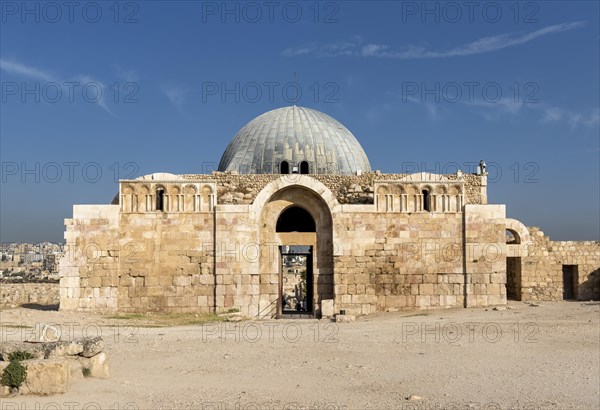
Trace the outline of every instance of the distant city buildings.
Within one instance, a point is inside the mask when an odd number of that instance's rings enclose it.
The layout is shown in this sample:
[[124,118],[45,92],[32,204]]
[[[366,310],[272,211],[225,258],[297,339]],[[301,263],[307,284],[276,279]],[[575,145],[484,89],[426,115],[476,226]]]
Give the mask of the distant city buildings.
[[64,253],[64,245],[47,242],[41,243],[0,243],[0,278],[3,280],[16,280],[21,281],[53,279],[58,279],[58,271],[60,259]]

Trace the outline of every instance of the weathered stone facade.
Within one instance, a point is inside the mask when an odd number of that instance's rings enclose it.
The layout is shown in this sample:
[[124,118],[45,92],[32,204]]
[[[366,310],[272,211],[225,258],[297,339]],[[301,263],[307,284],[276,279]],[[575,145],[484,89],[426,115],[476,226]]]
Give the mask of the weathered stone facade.
[[[342,309],[351,314],[366,314],[383,310],[495,305],[506,303],[506,254],[511,245],[505,245],[506,218],[504,206],[477,203],[485,196],[485,176],[416,174],[412,175],[367,175],[329,178],[330,186],[337,187],[335,193],[318,178],[304,175],[226,175],[222,173],[191,178],[160,174],[120,183],[119,203],[115,205],[75,205],[73,218],[66,220],[68,251],[61,265],[61,309],[188,312],[219,312],[234,308],[251,317],[270,317],[276,315],[280,263],[279,246],[294,244],[314,246],[314,303],[316,314],[322,300],[334,299],[336,312]],[[306,209],[316,221],[316,233],[277,233],[275,226],[282,211],[293,205]],[[245,199],[251,204],[221,204],[218,192],[256,187],[258,182],[262,190]],[[341,204],[338,199],[349,187],[372,195],[372,203]],[[163,210],[156,210],[158,190],[163,190]],[[424,189],[431,193],[427,202],[423,196]],[[463,195],[469,190],[478,194]]]
[[515,299],[527,301],[546,300],[563,300],[565,289],[565,284],[563,280],[563,267],[573,267],[575,274],[571,298],[581,300],[598,299],[600,294],[600,244],[595,241],[551,241],[538,227],[529,227],[531,241],[525,245],[521,258],[508,258],[511,264],[508,269],[509,277],[514,278]]
[[[297,109],[289,106],[287,119],[302,122],[253,125],[244,134],[263,133],[269,146],[245,144],[242,152],[228,152],[227,156],[239,169],[273,167],[262,155],[279,155],[281,173],[239,174],[235,172],[214,172],[208,175],[155,174],[119,182],[119,192],[111,205],[74,205],[73,218],[66,219],[67,252],[61,263],[60,309],[218,313],[237,308],[243,315],[258,318],[279,316],[283,311],[282,274],[283,248],[298,244],[308,248],[304,305],[310,313],[321,314],[321,305],[352,315],[409,308],[421,309],[499,305],[507,302],[507,290],[513,298],[559,300],[563,295],[562,264],[578,265],[576,298],[598,298],[599,243],[553,243],[518,221],[506,218],[505,205],[487,205],[487,179],[483,162],[479,174],[383,174],[376,172],[349,171],[364,154],[347,129],[339,140],[352,142],[337,153],[344,153],[344,172],[325,174],[310,165],[327,156],[326,146],[300,146],[294,139],[310,145],[310,134],[328,134],[323,130],[344,127],[336,121],[316,114],[311,120],[295,114]],[[537,265],[524,258],[534,251],[542,258]],[[507,229],[517,238],[515,243],[507,243]],[[316,155],[312,159],[300,155]],[[300,173],[283,172],[295,169]]]
[[14,307],[29,304],[45,305],[46,306],[59,304],[59,284],[55,282],[53,283],[18,283],[0,282],[0,307]]
[[[209,175],[197,174],[188,174],[179,176],[187,180],[199,180],[217,184],[218,204],[251,204],[258,193],[270,183],[279,178],[281,174],[254,174],[250,175],[216,171]],[[311,175],[333,192],[339,204],[374,204],[374,187],[376,181],[398,181],[409,178],[409,174],[382,174],[378,172],[371,172],[357,175],[317,174]],[[486,180],[470,174],[453,175],[443,175],[445,180],[462,180],[465,186],[464,194],[468,199],[468,203],[475,204],[486,203]],[[298,178],[298,173],[285,176],[291,182]]]

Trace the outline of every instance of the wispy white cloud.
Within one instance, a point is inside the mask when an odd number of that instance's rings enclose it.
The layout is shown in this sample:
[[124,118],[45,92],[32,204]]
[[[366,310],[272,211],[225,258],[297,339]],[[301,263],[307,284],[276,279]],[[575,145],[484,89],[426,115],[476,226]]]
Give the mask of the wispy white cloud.
[[349,41],[333,43],[326,43],[324,44],[316,43],[294,48],[289,48],[283,51],[282,55],[290,57],[314,54],[319,57],[353,56],[358,55],[360,48],[364,43],[363,37],[356,36]]
[[171,84],[163,86],[162,90],[170,101],[181,114],[183,111],[183,104],[185,103],[187,95],[187,90],[186,90],[179,86]]
[[544,123],[553,123],[559,121],[563,118],[563,110],[560,109],[556,107],[547,107],[543,109],[542,110],[542,117],[541,121]]
[[527,118],[543,125],[568,127],[572,131],[580,131],[587,135],[591,133],[597,135],[600,124],[600,108],[597,107],[582,111],[577,111],[541,103],[528,103],[508,97],[503,97],[496,101],[492,101],[479,98],[471,100],[467,99],[455,102],[438,102],[409,95],[402,96],[402,100],[396,96],[400,94],[389,93],[387,98],[381,103],[370,108],[366,115],[369,120],[379,120],[391,112],[395,112],[404,104],[408,103],[414,106],[421,107],[427,114],[430,120],[434,121],[455,116],[456,111],[469,110],[487,121],[494,122],[503,121],[513,118]]
[[31,78],[33,79],[51,82],[58,80],[50,73],[40,69],[22,64],[13,60],[9,60],[0,58],[0,69],[8,73]]
[[541,122],[545,124],[552,124],[567,123],[572,130],[580,128],[591,128],[600,126],[600,108],[594,108],[587,112],[577,112],[553,106],[546,106],[542,105],[541,107],[534,107],[541,110],[542,114]]
[[585,112],[576,111],[540,103],[527,104],[521,101],[515,101],[509,98],[505,98],[496,103],[482,102],[471,104],[474,106],[481,107],[480,113],[486,120],[495,121],[500,120],[508,115],[514,116],[523,113],[526,115],[533,115],[532,117],[540,123],[546,125],[567,125],[572,131],[579,130],[591,130],[600,126],[600,108],[594,108]]
[[[87,100],[98,104],[99,106],[112,115],[115,115],[106,104],[106,98],[105,98],[109,91],[106,85],[102,82],[88,75],[79,75],[74,79],[82,84],[87,84],[87,90],[95,89],[92,91],[88,91],[87,95],[85,96]],[[95,95],[93,91],[97,91]]]
[[478,113],[485,119],[489,121],[495,121],[500,119],[507,115],[515,115],[521,113],[525,105],[523,101],[505,97],[503,97],[496,101],[487,101],[478,99],[465,102],[465,104],[478,109]]
[[425,108],[428,113],[430,119],[434,121],[438,119],[439,115],[439,105],[434,102],[430,102],[426,101],[424,102],[419,99],[412,96],[406,96],[406,100],[409,102],[413,103],[420,104]]
[[[71,91],[64,83],[74,81],[79,82],[81,86],[86,85],[87,95],[83,96],[86,101],[90,101],[95,103],[111,115],[114,115],[106,103],[106,96],[110,91],[104,83],[89,75],[80,74],[68,79],[61,79],[48,71],[40,68],[26,65],[15,60],[11,60],[0,58],[0,70],[4,71],[11,74],[40,81],[57,83],[68,96]],[[99,91],[94,94],[93,92],[94,88]]]
[[589,130],[600,125],[600,108],[597,107],[585,112],[579,112],[542,103],[526,103],[521,100],[517,101],[511,98],[502,98],[496,102],[482,101],[475,101],[467,103],[468,105],[479,108],[479,113],[487,120],[492,120],[496,121],[509,116],[515,116],[519,114],[523,114],[531,116],[542,124],[549,125],[568,125],[571,130],[581,129],[585,129]]
[[486,53],[526,43],[547,35],[575,29],[585,26],[585,22],[579,21],[558,24],[546,27],[530,32],[525,32],[508,33],[492,36],[483,37],[469,43],[445,50],[430,50],[423,47],[408,45],[396,50],[385,44],[365,43],[362,37],[356,37],[349,42],[327,43],[314,43],[298,47],[285,49],[282,54],[288,57],[307,55],[314,55],[318,57],[335,57],[346,56],[372,58],[414,59],[459,57]]
[[582,127],[586,128],[597,127],[600,125],[600,109],[596,109],[596,110],[589,113],[568,113],[567,118],[569,124],[572,129],[576,129]]

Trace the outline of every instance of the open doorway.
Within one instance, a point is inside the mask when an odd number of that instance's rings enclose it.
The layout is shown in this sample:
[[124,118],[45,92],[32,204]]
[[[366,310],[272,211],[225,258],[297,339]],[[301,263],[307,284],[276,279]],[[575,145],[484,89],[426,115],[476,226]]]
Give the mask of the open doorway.
[[578,296],[578,265],[562,265],[563,283],[563,300],[576,300]]
[[282,317],[304,315],[312,316],[314,314],[313,299],[313,291],[314,287],[313,278],[313,246],[292,245],[292,246],[280,246],[281,255],[280,284],[280,313]]
[[515,300],[519,301],[522,300],[521,289],[522,284],[521,269],[521,257],[506,257],[506,270],[507,278],[506,287],[507,299],[511,300]]
[[[259,260],[261,282],[269,285],[260,287],[259,317],[281,318],[283,314],[283,273],[287,267],[299,270],[292,270],[294,285],[301,281],[302,285],[297,298],[293,285],[285,293],[293,298],[285,307],[286,316],[296,319],[319,316],[322,300],[334,299],[332,219],[329,205],[321,196],[312,190],[302,186],[292,185],[274,192],[262,208],[259,233],[261,245],[271,247],[276,244],[275,253],[263,252]],[[300,301],[300,313],[295,309]],[[306,270],[303,278],[302,269],[305,264]],[[302,303],[306,296],[306,304]]]

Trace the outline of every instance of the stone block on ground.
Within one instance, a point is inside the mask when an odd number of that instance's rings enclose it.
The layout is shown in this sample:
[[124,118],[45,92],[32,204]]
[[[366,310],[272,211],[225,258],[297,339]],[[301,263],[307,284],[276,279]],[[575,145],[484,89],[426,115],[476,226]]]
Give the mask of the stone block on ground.
[[105,379],[109,378],[108,359],[106,353],[102,352],[90,358],[83,357],[79,357],[78,359],[83,369],[89,369],[89,377],[101,378]]
[[34,359],[21,362],[27,369],[27,375],[24,383],[19,390],[23,394],[47,395],[67,392],[69,386],[70,374],[69,366],[66,360],[48,359]]
[[84,378],[83,373],[81,362],[75,358],[71,358],[66,361],[68,362],[71,382],[74,381],[80,380]]
[[321,301],[321,315],[323,318],[327,318],[335,316],[334,315],[334,300],[332,299],[325,299]]

